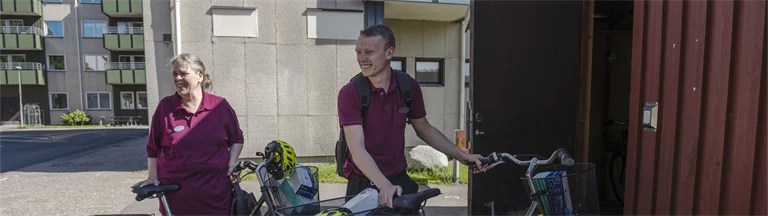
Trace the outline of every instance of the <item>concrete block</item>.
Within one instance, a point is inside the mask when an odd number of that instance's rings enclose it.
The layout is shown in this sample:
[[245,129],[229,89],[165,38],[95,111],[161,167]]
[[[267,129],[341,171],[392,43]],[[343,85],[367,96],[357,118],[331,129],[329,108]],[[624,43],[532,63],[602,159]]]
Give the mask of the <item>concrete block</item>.
[[445,112],[445,91],[443,87],[426,87],[422,86],[421,88],[424,97],[424,101],[427,113],[430,118],[433,115],[442,119]]
[[308,8],[312,8],[331,9],[336,9],[336,0],[306,0],[306,7]]
[[[212,31],[212,17],[210,9],[212,5],[211,1],[195,1],[194,4],[183,4],[181,12],[181,20],[183,21],[181,26],[182,36],[182,42],[187,41],[200,42],[211,41]],[[186,51],[182,46],[182,52]]]
[[211,40],[214,44],[217,43],[245,43],[247,38],[243,37],[233,37],[217,36],[213,36]]
[[297,156],[306,156],[313,155],[309,148],[310,142],[308,134],[308,116],[278,116],[278,135],[279,139],[287,142],[292,145],[292,146],[296,152]]
[[413,147],[418,145],[422,145],[426,144],[425,142],[418,137],[415,131],[412,126],[413,125],[406,124],[405,135],[405,143],[406,147]]
[[309,150],[313,156],[328,155],[335,155],[335,144],[338,138],[339,130],[337,116],[333,115],[334,116],[309,116]]
[[257,1],[249,0],[245,0],[245,7],[256,7],[258,12],[259,27],[259,34],[258,38],[244,38],[247,43],[259,42],[257,43],[267,43],[272,44],[276,43],[276,7],[277,1],[273,0],[261,0]]
[[335,96],[338,96],[338,90],[349,82],[349,80],[361,71],[358,63],[356,59],[355,44],[339,44],[336,46],[337,60],[337,90]]
[[441,58],[445,57],[445,28],[446,22],[427,21],[423,21],[423,57],[428,57]]
[[274,140],[278,139],[278,120],[277,116],[255,116],[249,115],[247,120],[248,122],[248,141],[244,145],[243,151],[241,153],[241,158],[246,157],[255,157],[255,152],[264,152],[264,149],[268,143]]
[[215,72],[212,77],[213,83],[213,92],[218,95],[226,98],[235,110],[238,111],[238,115],[247,115],[246,107],[246,92],[242,89],[246,89],[245,76],[245,49],[242,43],[217,43],[213,48],[214,57],[213,62],[213,66]]
[[244,0],[212,0],[212,5],[215,6],[226,6],[239,7],[243,7],[244,5]]
[[306,5],[305,1],[278,1],[276,7],[276,16],[277,44],[305,44],[307,36],[307,17],[304,15],[306,10]]
[[455,137],[454,130],[459,129],[460,123],[459,114],[445,114],[444,121],[444,127],[443,131],[445,136],[451,141],[455,144]]
[[458,59],[445,59],[445,86],[443,87],[445,94],[445,113],[451,113],[455,114],[460,112],[460,92],[461,82],[460,77],[460,65]]
[[[112,92],[112,86],[105,83],[105,72],[83,72],[83,92],[93,92],[97,91],[104,92]],[[112,97],[116,97],[114,94]]]
[[306,45],[287,45],[277,44],[277,51],[278,93],[278,115],[308,115],[308,109],[307,100],[308,86],[306,63],[307,61]]
[[307,71],[308,75],[308,109],[309,115],[333,115],[337,114],[336,107],[337,103],[336,76],[336,44],[330,45],[308,45]]
[[336,0],[336,7],[337,9],[356,10],[364,10],[364,2],[361,0]]
[[445,58],[461,58],[460,53],[461,55],[461,38],[462,32],[461,27],[461,23],[445,23]]
[[398,55],[413,57],[423,57],[423,21],[405,20],[400,21],[401,46],[400,51],[403,51]]
[[[248,142],[248,119],[247,115],[242,115],[239,113],[235,113],[237,114],[237,118],[240,130],[242,130],[244,138],[244,144]],[[242,156],[242,151],[241,154]]]
[[247,88],[247,97],[248,115],[277,115],[277,77],[276,54],[276,45],[266,44],[246,43],[245,48],[245,77]]
[[163,34],[172,34],[172,25],[171,14],[172,14],[169,2],[167,1],[149,1],[148,0],[149,4],[143,4],[143,16],[145,41],[163,42]]

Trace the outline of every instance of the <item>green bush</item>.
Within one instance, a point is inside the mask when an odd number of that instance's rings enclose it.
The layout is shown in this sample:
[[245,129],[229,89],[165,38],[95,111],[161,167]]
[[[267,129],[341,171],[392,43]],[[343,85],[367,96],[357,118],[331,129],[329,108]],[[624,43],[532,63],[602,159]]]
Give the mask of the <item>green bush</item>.
[[68,125],[74,126],[75,125],[82,125],[90,123],[91,119],[83,112],[78,109],[73,112],[63,114],[61,118],[62,122]]

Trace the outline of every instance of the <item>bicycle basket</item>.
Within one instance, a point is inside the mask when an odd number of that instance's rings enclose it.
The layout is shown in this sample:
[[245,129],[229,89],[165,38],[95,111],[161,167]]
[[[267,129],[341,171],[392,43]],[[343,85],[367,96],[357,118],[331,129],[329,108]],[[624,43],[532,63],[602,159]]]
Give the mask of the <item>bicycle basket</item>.
[[[277,210],[278,214],[285,215],[316,215],[321,212],[326,213],[325,215],[357,215],[361,216],[376,215],[403,215],[395,211],[378,207],[370,209],[360,209],[354,212],[352,210],[341,208],[347,200],[355,197],[357,195],[351,195],[349,196],[329,199],[307,204],[279,209]],[[306,206],[311,206],[311,208],[305,209],[298,209],[308,207]],[[329,211],[330,210],[339,210],[337,211]]]
[[[543,215],[599,215],[599,206],[597,188],[595,173],[595,164],[589,163],[577,163],[570,167],[565,165],[543,166],[537,168],[537,173],[532,176],[534,185],[537,191],[542,193],[539,197],[531,197],[532,202],[537,201],[540,205],[540,210]],[[527,178],[523,177],[521,179],[524,187],[526,188],[526,193],[530,194]]]
[[[320,211],[318,203],[319,199],[319,182],[318,167],[312,166],[298,166],[291,169],[292,172],[288,172],[288,170],[283,170],[283,176],[274,176],[262,170],[261,174],[264,180],[262,184],[268,188],[268,192],[272,199],[273,207],[280,215],[312,215]],[[287,173],[293,173],[288,176]]]

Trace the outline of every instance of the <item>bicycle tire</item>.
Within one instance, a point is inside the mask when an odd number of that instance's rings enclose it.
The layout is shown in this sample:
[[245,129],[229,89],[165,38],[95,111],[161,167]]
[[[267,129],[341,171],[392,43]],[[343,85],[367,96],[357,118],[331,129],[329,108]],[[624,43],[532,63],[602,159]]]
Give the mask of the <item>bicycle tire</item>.
[[613,155],[609,161],[609,168],[608,168],[611,187],[615,197],[619,203],[623,207],[624,203],[623,197],[619,194],[615,180],[614,172],[617,159],[621,158],[620,163],[622,164],[618,167],[620,171],[620,176],[617,177],[621,185],[625,185],[624,180],[626,161],[626,157],[623,152],[618,152]]

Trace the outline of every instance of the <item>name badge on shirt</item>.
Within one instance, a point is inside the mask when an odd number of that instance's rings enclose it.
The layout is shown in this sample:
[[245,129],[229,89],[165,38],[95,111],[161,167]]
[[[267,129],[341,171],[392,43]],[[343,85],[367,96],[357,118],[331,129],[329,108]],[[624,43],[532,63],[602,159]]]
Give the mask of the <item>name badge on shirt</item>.
[[407,113],[409,112],[409,108],[407,107],[403,107],[398,110],[398,111],[403,114]]
[[185,128],[184,126],[180,125],[174,128],[175,133],[176,132],[180,132],[184,130]]

